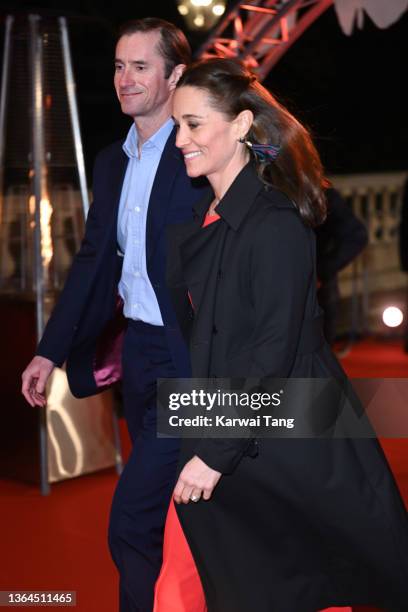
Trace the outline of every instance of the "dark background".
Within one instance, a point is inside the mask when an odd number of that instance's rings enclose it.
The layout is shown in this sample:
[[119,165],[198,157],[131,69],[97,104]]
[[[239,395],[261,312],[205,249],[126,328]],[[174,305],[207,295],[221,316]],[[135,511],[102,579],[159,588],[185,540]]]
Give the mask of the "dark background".
[[[406,85],[408,52],[408,12],[396,24],[385,30],[377,29],[366,15],[363,30],[355,30],[350,38],[342,33],[332,7],[312,25],[279,62],[264,82],[293,113],[311,128],[328,173],[377,172],[392,170],[408,170],[408,89]],[[86,162],[89,173],[96,153],[100,148],[125,134],[130,124],[129,119],[122,116],[112,87],[114,43],[116,27],[125,20],[147,16],[163,17],[172,21],[184,29],[195,51],[209,34],[191,34],[185,30],[183,21],[177,11],[175,0],[116,2],[54,0],[47,2],[26,2],[0,3],[0,11],[3,16],[9,12],[39,11],[68,16]]]

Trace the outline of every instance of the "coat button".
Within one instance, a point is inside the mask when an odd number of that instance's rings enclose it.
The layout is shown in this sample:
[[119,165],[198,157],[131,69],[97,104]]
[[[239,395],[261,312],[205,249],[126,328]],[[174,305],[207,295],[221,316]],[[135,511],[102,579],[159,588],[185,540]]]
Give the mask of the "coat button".
[[214,335],[218,333],[218,328],[214,325],[213,324],[212,332]]
[[251,442],[246,449],[244,453],[244,456],[249,456],[247,457],[253,458],[257,457],[259,453],[258,443],[256,440],[252,440]]
[[217,274],[219,279],[220,278],[222,277],[222,271],[223,270],[219,269]]

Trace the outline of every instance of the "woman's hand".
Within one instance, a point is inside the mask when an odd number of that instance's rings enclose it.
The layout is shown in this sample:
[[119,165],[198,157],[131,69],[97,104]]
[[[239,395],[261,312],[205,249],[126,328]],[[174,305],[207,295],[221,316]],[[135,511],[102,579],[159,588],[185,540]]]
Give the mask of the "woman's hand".
[[178,503],[187,503],[190,501],[199,501],[202,495],[204,500],[210,499],[213,489],[217,484],[222,474],[217,471],[212,469],[197,456],[195,456],[189,461],[188,461],[181,472],[173,493],[175,502]]

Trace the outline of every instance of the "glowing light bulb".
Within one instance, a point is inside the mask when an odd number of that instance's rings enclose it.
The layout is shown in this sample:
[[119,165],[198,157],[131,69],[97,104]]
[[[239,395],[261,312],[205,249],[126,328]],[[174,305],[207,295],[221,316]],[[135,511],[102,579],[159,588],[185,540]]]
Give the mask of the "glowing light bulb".
[[224,6],[220,4],[215,4],[212,9],[213,13],[217,16],[221,16],[225,11],[225,6]]
[[178,7],[178,9],[179,13],[183,16],[187,15],[189,12],[188,6],[187,6],[184,4],[180,4]]
[[386,308],[383,312],[382,318],[384,323],[387,327],[393,327],[391,328],[398,327],[402,323],[403,319],[403,314],[399,307],[391,306]]
[[206,7],[212,4],[212,0],[190,0],[192,5],[198,7]]
[[200,14],[196,16],[194,20],[194,24],[198,27],[202,27],[204,24],[204,16]]

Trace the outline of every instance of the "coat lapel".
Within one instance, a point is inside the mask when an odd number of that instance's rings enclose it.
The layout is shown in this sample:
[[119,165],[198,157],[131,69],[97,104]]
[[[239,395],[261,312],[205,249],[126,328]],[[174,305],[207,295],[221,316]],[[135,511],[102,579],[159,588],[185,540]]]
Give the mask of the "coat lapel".
[[201,303],[204,296],[209,279],[213,274],[218,262],[218,257],[228,226],[220,222],[216,222],[204,228],[199,228],[190,235],[181,245],[181,264],[185,280],[195,306]]
[[240,172],[235,179],[221,200],[217,208],[219,214],[234,231],[237,231],[248,213],[259,193],[267,188],[258,176],[255,165],[250,161]]
[[210,371],[214,318],[214,314],[219,276],[228,247],[228,237],[236,232],[249,211],[258,194],[264,187],[252,164],[248,164],[239,174],[217,207],[221,220],[202,228],[203,219],[214,194],[209,192],[194,208],[196,215],[195,220],[184,228],[184,240],[180,245],[180,261],[183,279],[187,286],[195,311],[195,316],[190,347],[192,367],[195,375],[204,377],[213,375]]
[[191,352],[191,361],[194,372],[201,376],[210,376],[209,368],[211,353],[211,343],[214,320],[214,309],[218,279],[218,271],[221,265],[224,247],[230,227],[221,220],[215,222],[204,228],[198,227],[182,244],[180,249],[181,263],[184,278],[195,313],[192,333]]
[[171,230],[171,248],[168,260],[169,284],[180,293],[187,289],[194,307],[195,314],[190,348],[193,370],[197,376],[208,376],[211,353],[211,342],[214,320],[214,312],[220,268],[222,268],[228,236],[237,230],[246,216],[258,194],[264,187],[252,164],[248,164],[239,174],[221,201],[217,209],[221,217],[220,221],[215,222],[203,228],[202,226],[205,214],[214,196],[211,189],[194,207],[195,217],[192,221],[174,226]]
[[211,275],[215,276],[222,257],[223,247],[228,228],[236,232],[250,209],[259,192],[265,188],[257,174],[254,165],[249,162],[240,172],[218,205],[217,210],[221,217],[221,222],[215,222],[202,229],[205,214],[214,196],[212,190],[203,197],[194,207],[195,219],[183,228],[184,242],[180,241],[181,263],[185,280],[195,304],[201,304],[205,293],[208,288],[208,280]]
[[154,181],[150,197],[147,217],[146,238],[146,258],[148,263],[151,259],[162,230],[166,223],[166,219],[174,181],[183,161],[179,152],[175,145],[175,129],[173,129],[167,141],[160,160]]

